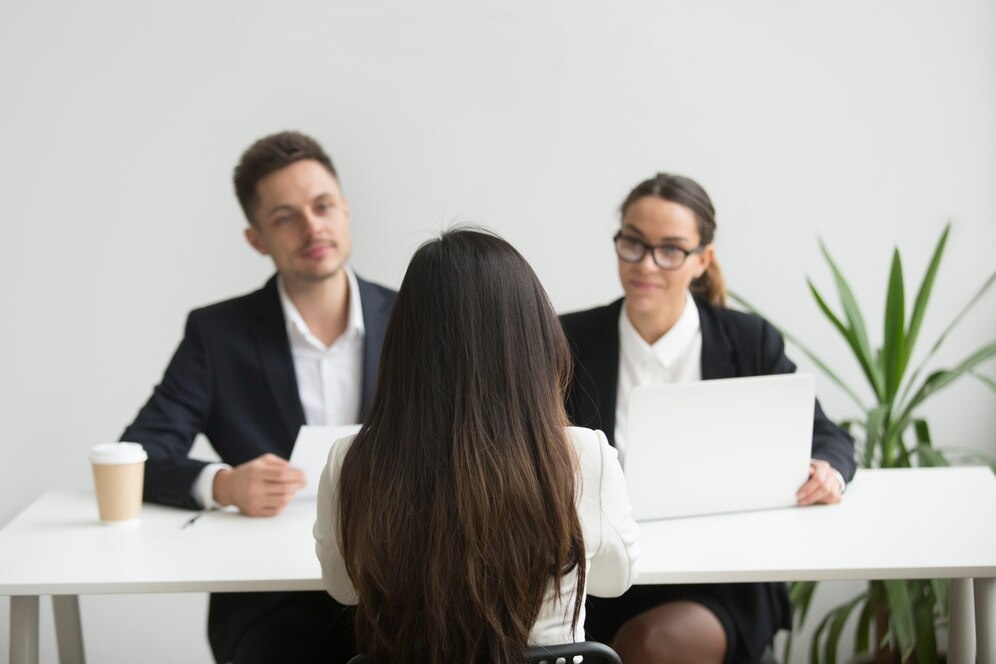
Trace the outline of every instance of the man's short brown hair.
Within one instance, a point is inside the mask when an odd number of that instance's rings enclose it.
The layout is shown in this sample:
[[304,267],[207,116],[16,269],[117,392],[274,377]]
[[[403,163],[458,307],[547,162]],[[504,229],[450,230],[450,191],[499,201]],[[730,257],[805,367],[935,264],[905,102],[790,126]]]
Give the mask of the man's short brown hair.
[[338,178],[332,162],[319,143],[309,136],[295,131],[285,131],[261,138],[254,143],[243,153],[239,162],[234,171],[234,185],[237,198],[250,224],[257,225],[252,213],[252,208],[257,201],[256,186],[261,179],[278,170],[298,161],[312,159],[323,165],[333,177]]

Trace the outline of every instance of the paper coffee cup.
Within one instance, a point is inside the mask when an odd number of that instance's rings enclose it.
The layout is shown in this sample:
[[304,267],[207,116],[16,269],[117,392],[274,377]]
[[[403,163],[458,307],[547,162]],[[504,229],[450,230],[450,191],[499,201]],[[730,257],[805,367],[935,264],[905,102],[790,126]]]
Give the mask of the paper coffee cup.
[[137,523],[141,508],[143,490],[144,466],[149,455],[139,443],[122,442],[95,445],[90,453],[98,506],[101,522],[111,525],[127,525]]

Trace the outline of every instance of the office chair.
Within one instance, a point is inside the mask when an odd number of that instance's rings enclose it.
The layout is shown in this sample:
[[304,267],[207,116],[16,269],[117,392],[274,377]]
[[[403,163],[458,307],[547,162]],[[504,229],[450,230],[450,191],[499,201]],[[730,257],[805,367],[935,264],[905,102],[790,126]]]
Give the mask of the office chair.
[[547,646],[533,646],[525,649],[525,657],[528,664],[572,664],[577,657],[582,657],[584,664],[622,664],[618,654],[610,647],[602,643],[590,641],[570,643]]
[[[582,642],[543,646],[533,646],[526,649],[524,655],[527,664],[573,664],[576,657],[583,657],[583,664],[621,664],[621,660],[616,652],[606,645],[596,642]],[[353,657],[347,664],[372,664],[366,655],[361,654]]]

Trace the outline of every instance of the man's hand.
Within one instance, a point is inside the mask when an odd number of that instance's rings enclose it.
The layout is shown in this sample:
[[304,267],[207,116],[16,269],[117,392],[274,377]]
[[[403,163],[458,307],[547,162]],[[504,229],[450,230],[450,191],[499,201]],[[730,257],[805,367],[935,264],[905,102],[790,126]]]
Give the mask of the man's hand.
[[832,504],[841,502],[842,488],[837,473],[827,461],[814,459],[810,463],[809,480],[797,491],[797,501],[800,506],[816,504]]
[[275,455],[268,453],[233,468],[220,470],[215,476],[213,484],[214,499],[223,506],[236,505],[242,513],[251,516],[273,516],[280,513],[295,495],[305,484],[305,477],[302,471],[289,465],[287,461]]

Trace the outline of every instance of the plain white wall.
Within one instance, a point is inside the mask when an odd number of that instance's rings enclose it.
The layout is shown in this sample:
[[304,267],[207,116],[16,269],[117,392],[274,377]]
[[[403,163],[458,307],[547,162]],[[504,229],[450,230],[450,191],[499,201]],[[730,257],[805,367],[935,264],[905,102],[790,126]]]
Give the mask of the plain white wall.
[[[272,271],[241,239],[243,223],[230,184],[230,172],[243,148],[263,134],[292,127],[315,135],[332,155],[353,210],[354,267],[366,277],[397,287],[411,252],[429,233],[458,219],[479,222],[501,232],[529,258],[561,312],[604,303],[620,295],[610,241],[618,204],[633,184],[661,169],[693,175],[711,192],[719,213],[718,255],[731,285],[823,353],[849,379],[859,374],[806,291],[805,274],[829,291],[833,284],[817,250],[821,235],[856,288],[877,344],[890,251],[898,244],[914,284],[945,221],[955,223],[923,334],[931,342],[996,263],[996,5],[989,0],[799,3],[788,0],[680,2],[393,2],[237,1],[152,3],[1,0],[0,5],[0,244],[2,328],[0,383],[5,462],[0,465],[0,524],[48,488],[89,484],[86,450],[94,443],[115,440],[147,397],[179,339],[188,309],[257,288]],[[91,661],[207,661],[203,595],[83,598],[85,638]],[[996,453],[993,392],[967,379],[924,408],[938,442]],[[963,323],[938,358],[949,365],[994,336],[996,314],[991,297]],[[820,377],[817,390],[832,416],[853,414],[852,405]],[[0,603],[0,643],[7,640],[8,601]],[[55,657],[50,637],[42,639],[43,660]],[[43,604],[44,635],[52,628]]]

